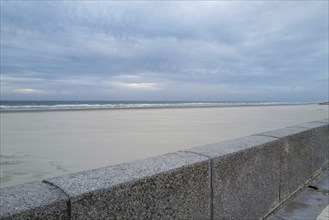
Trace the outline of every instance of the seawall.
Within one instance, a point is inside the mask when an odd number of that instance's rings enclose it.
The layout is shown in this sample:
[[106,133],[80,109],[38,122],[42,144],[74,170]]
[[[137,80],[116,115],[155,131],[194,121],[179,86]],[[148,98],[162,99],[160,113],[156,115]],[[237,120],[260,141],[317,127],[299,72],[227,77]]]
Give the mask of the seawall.
[[0,219],[262,219],[329,166],[329,123],[328,118],[320,121],[311,122],[294,126],[194,148],[141,160],[67,175],[36,182],[4,188],[0,190]]

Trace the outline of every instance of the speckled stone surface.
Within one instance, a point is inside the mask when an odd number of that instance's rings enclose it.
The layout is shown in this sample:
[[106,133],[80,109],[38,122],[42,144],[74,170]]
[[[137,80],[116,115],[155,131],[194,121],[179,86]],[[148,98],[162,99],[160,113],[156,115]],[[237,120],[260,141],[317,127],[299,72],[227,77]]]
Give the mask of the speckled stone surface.
[[320,126],[312,130],[311,145],[312,143],[312,171],[314,175],[318,173],[322,169],[329,166],[329,125],[323,125],[325,126]]
[[280,172],[281,172],[280,196],[281,200],[284,200],[290,195],[300,188],[305,183],[313,177],[312,158],[312,139],[313,133],[311,129],[304,127],[297,127],[289,127],[282,129],[262,133],[262,135],[266,135],[270,136],[279,137],[283,145],[281,152]]
[[312,171],[314,175],[318,174],[323,168],[328,167],[329,163],[329,125],[328,123],[316,122],[311,122],[307,123],[298,125],[298,127],[302,127],[311,129],[312,133],[311,141],[310,141],[312,145]]
[[55,187],[45,183],[39,182],[35,182],[31,183],[25,184],[4,188],[0,190],[0,219],[69,219],[67,203],[68,199],[63,192]]
[[267,215],[269,211],[279,204],[279,189],[280,181],[279,176],[280,148],[281,150],[280,142],[275,138],[259,136],[249,136],[215,144],[189,149],[191,151],[206,155],[212,157],[213,195],[213,205],[214,209],[213,214],[214,219],[259,219]]
[[270,215],[265,219],[270,220],[287,220],[294,219],[307,220],[316,219],[318,215],[322,212],[325,207],[329,205],[329,170],[326,171],[309,184],[308,185],[314,186],[318,188],[318,190],[310,188],[306,186],[302,191],[297,193],[297,195],[290,199],[280,208],[275,212]]
[[65,191],[70,198],[71,202],[71,213],[72,219],[210,219],[210,198],[211,193],[210,184],[210,162],[208,158],[196,154],[184,152],[178,152],[150,158],[145,160],[137,161],[64,176],[47,180]]

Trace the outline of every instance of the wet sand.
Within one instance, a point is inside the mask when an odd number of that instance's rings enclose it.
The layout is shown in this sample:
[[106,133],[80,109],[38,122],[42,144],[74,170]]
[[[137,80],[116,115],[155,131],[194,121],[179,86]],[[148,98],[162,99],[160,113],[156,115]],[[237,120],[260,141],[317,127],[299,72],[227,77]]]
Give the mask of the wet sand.
[[113,110],[23,112],[12,112],[0,113],[1,121],[1,187],[19,184],[80,171],[141,159],[157,155],[230,139],[294,125],[301,123],[328,118],[328,105],[313,105],[269,106],[261,106],[194,108],[123,109]]

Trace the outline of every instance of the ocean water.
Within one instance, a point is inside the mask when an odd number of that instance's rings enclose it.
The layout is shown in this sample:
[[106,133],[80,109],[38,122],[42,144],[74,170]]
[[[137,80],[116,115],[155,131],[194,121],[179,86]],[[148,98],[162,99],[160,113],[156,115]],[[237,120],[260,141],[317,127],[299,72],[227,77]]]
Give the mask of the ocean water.
[[174,101],[110,101],[0,101],[0,111],[16,111],[39,110],[69,110],[92,109],[119,109],[142,108],[166,108],[189,107],[210,107],[233,106],[247,106],[270,105],[305,104],[307,103],[285,102],[220,102],[204,102],[196,101],[192,102]]

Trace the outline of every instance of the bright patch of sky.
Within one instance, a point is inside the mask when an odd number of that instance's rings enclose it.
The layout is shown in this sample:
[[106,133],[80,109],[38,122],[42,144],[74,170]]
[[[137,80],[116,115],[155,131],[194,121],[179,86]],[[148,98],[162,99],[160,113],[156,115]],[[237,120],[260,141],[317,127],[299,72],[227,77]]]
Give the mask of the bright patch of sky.
[[144,1],[1,1],[1,99],[32,100],[169,100],[232,101],[328,101],[328,1]]

